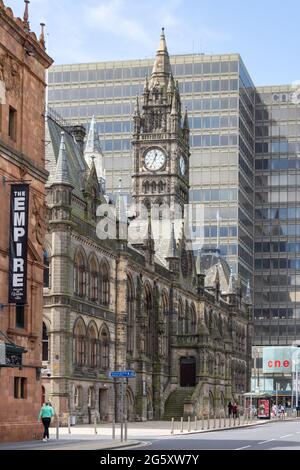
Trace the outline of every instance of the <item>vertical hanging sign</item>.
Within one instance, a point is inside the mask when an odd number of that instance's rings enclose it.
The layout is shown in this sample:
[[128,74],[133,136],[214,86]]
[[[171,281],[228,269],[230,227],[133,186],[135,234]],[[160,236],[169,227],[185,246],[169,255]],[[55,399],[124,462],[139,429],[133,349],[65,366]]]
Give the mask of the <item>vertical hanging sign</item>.
[[28,234],[28,221],[29,199],[29,187],[26,183],[21,185],[11,185],[11,192],[10,225],[9,267],[9,289],[8,302],[17,304],[26,305],[27,296],[27,256]]

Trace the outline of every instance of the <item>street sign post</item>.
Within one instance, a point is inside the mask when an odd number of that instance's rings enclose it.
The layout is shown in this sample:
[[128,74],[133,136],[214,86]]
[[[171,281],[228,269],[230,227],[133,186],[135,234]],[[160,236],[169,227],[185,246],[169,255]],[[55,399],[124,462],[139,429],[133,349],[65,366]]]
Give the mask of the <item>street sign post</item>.
[[136,375],[135,371],[129,370],[125,371],[111,371],[109,374],[110,377],[113,378],[134,378]]
[[136,372],[132,370],[124,370],[120,371],[113,371],[109,372],[109,377],[114,379],[116,384],[116,379],[121,379],[120,386],[120,396],[119,409],[121,429],[121,443],[125,439],[127,442],[127,412],[126,405],[127,379],[136,377]]

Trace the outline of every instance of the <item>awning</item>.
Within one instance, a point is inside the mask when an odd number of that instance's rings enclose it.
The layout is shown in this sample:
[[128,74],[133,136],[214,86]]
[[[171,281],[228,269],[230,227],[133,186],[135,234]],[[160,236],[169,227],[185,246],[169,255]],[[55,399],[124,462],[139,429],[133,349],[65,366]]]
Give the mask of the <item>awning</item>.
[[19,346],[14,343],[0,330],[0,367],[18,367],[22,366],[22,355],[27,352],[23,347]]

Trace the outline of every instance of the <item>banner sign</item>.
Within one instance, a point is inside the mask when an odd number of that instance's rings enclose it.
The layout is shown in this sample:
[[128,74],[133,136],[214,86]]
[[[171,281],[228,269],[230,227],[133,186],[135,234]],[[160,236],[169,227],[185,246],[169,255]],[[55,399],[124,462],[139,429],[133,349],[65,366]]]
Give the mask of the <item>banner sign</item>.
[[291,373],[293,368],[293,354],[298,351],[296,347],[277,347],[263,347],[263,373]]
[[27,184],[11,185],[10,233],[9,262],[9,289],[8,302],[22,305],[26,304],[27,296],[27,256],[28,234],[28,221],[29,199],[29,187]]

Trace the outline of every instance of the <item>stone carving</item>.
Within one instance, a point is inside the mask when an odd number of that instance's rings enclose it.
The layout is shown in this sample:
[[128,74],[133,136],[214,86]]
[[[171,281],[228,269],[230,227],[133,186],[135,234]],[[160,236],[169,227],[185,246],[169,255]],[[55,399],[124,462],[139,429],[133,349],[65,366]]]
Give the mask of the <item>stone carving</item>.
[[46,233],[46,229],[48,221],[48,213],[47,208],[45,202],[40,201],[38,197],[34,194],[33,197],[33,215],[35,219],[35,221],[33,231],[36,237],[36,239],[39,245],[43,246],[45,233]]
[[5,87],[7,92],[12,92],[17,98],[21,95],[20,72],[20,67],[16,62],[11,56],[7,54],[3,54],[0,58],[0,81],[5,82]]

